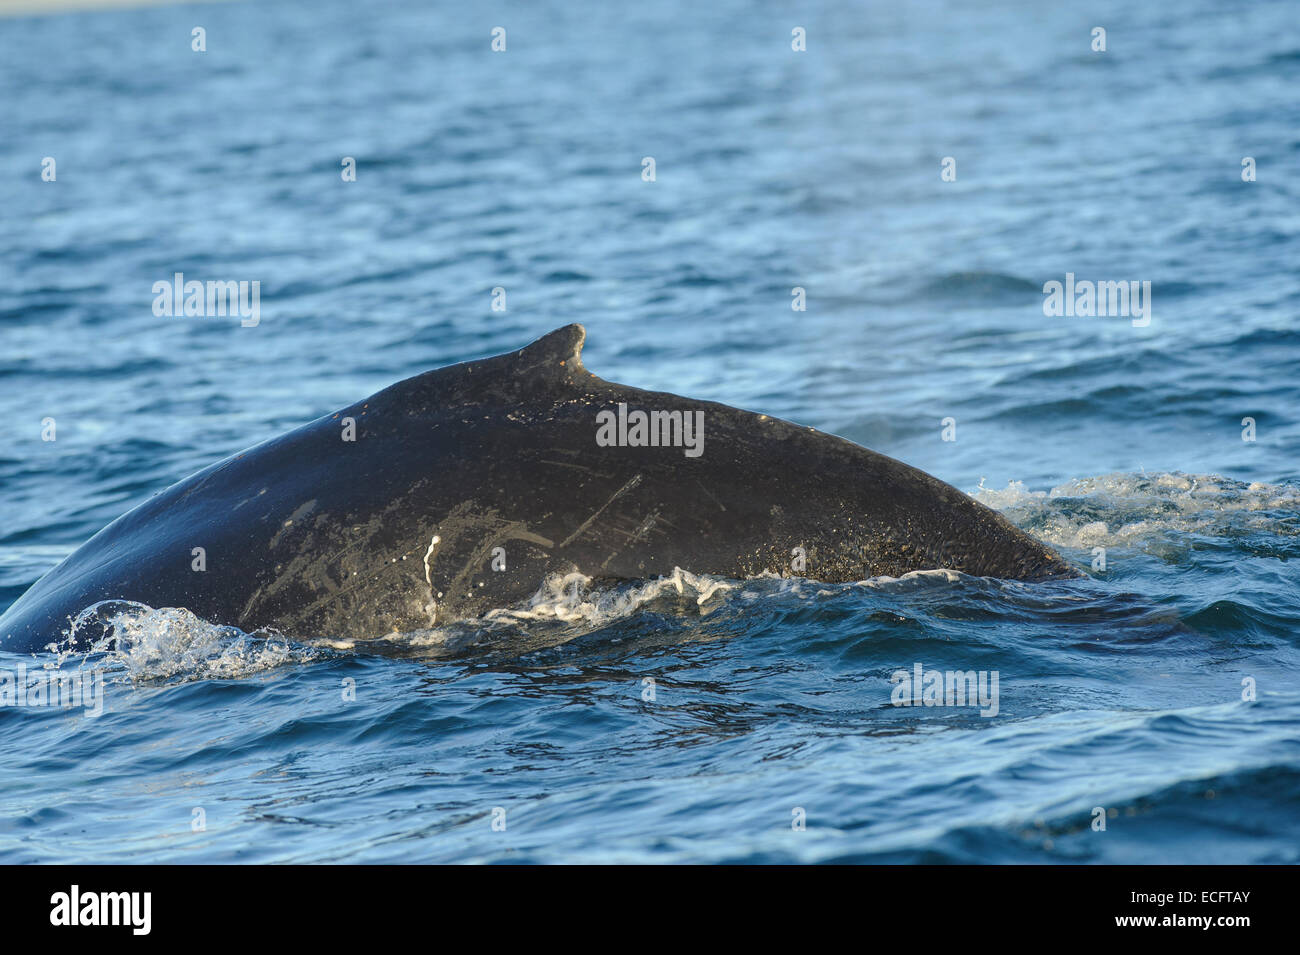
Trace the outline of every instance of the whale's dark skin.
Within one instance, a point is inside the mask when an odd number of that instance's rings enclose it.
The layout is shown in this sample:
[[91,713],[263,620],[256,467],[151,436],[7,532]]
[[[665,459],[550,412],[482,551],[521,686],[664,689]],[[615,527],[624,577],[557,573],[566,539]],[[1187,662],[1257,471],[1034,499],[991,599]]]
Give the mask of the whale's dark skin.
[[[987,577],[1039,580],[1079,576],[1053,552],[971,497],[917,469],[812,428],[723,405],[626,387],[592,376],[580,363],[584,328],[569,324],[516,352],[428,372],[389,387],[364,401],[226,459],[159,493],[109,525],[31,587],[0,619],[0,648],[31,652],[61,638],[72,616],[100,600],[121,598],[159,607],[185,607],[208,621],[250,631],[270,626],[290,637],[364,639],[469,618],[528,599],[548,573],[580,572],[595,579],[640,579],[684,570],[738,578],[769,572],[790,577],[794,547],[807,553],[800,575],[834,583],[943,567]],[[630,410],[704,411],[704,451],[692,458],[680,447],[608,447],[597,444],[597,414],[624,402]],[[505,570],[493,570],[494,548],[504,548]],[[197,547],[205,550],[206,570],[192,569]],[[343,440],[346,418],[355,420],[355,441]]]

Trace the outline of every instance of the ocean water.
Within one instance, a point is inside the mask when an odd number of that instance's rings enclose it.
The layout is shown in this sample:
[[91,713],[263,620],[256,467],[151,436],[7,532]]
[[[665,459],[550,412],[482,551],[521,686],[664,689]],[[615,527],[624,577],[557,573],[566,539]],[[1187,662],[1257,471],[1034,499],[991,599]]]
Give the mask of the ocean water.
[[[0,669],[103,673],[103,709],[0,707],[0,860],[11,862],[1300,862],[1300,177],[1300,39],[1293,4],[944,2],[816,4],[352,3],[326,1],[181,5],[0,20],[0,609],[112,518],[196,469],[426,369],[509,350],[571,320],[587,325],[586,366],[607,379],[727,402],[835,432],[949,480],[1057,548],[1089,577],[1041,586],[936,572],[832,586],[801,579],[719,580],[686,566],[671,578],[593,590],[584,580],[550,581],[533,600],[474,625],[359,647],[219,629],[179,608],[119,608],[119,649],[88,655],[0,655]],[[260,319],[155,316],[153,283],[186,278],[260,281]],[[1149,318],[1044,315],[1043,284],[1077,279],[1151,282]],[[997,706],[894,706],[895,673],[996,672]]]

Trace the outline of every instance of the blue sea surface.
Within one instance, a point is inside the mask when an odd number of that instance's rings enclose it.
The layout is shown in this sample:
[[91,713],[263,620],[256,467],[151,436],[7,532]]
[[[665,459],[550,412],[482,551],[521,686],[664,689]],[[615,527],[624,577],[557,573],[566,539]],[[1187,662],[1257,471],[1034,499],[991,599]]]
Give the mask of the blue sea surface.
[[[514,613],[544,647],[454,653],[436,639],[353,647],[217,628],[174,607],[140,611],[120,649],[91,657],[0,653],[0,671],[101,671],[104,709],[0,706],[0,862],[879,862],[1296,863],[1300,858],[1300,34],[1292,2],[900,3],[370,3],[285,1],[166,6],[0,19],[0,610],[117,515],[204,466],[427,369],[514,349],[569,321],[587,326],[586,366],[605,379],[746,407],[839,434],[952,482],[1053,546],[1088,577],[1036,585],[933,572],[833,586],[803,579],[675,578],[544,594]],[[178,273],[201,280],[260,281],[260,318],[155,316],[153,285]],[[1044,282],[1150,281],[1150,318],[1045,315]],[[923,670],[997,673],[997,706],[894,706],[895,675]]]

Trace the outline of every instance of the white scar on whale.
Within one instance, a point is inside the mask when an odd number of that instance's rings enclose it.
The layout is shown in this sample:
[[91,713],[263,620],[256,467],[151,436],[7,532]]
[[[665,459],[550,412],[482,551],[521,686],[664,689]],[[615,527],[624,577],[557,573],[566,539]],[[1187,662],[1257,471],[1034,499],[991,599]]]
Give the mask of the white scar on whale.
[[440,537],[435,533],[432,537],[424,557],[424,565],[426,581],[429,587],[430,600],[424,609],[430,614],[430,624],[436,624],[437,607],[436,598],[441,598],[441,592],[435,596],[432,582],[430,561],[437,545],[440,541]]

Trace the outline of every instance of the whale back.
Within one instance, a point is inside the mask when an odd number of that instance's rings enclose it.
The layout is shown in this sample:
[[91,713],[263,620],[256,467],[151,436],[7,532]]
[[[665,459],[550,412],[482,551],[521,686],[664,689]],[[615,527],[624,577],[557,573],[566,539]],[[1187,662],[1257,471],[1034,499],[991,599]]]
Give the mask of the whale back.
[[580,356],[586,331],[576,323],[559,329],[515,352],[424,373],[209,467],[156,495],[112,523],[35,584],[0,619],[0,647],[31,650],[56,639],[72,615],[100,600],[127,599],[155,606],[186,607],[204,619],[249,631],[271,626],[290,636],[360,639],[421,629],[523,602],[551,574],[581,573],[594,579],[640,579],[684,570],[733,577],[792,573],[792,553],[803,554],[800,575],[834,582],[944,567],[975,575],[1037,580],[1076,575],[1052,551],[967,495],[915,468],[812,428],[731,407],[607,382],[585,370]]

